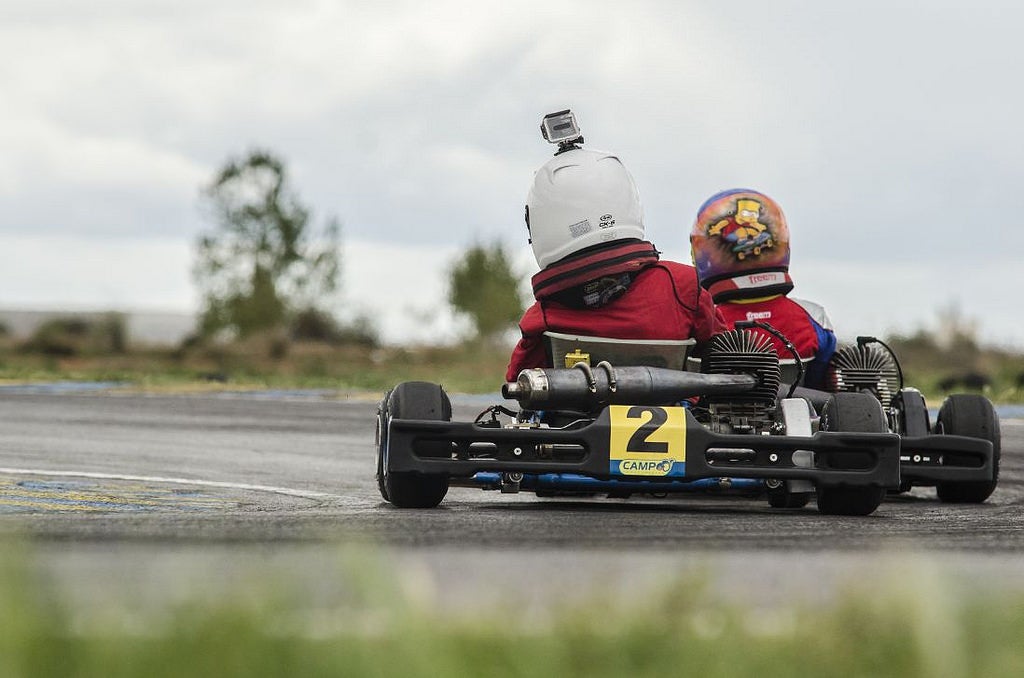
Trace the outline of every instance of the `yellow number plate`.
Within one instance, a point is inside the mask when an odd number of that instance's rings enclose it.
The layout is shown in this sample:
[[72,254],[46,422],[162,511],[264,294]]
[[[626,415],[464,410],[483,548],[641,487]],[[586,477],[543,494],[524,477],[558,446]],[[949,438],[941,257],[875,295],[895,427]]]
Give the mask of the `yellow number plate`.
[[609,447],[610,473],[637,476],[685,476],[686,421],[684,407],[628,406],[611,405],[609,409],[611,428]]

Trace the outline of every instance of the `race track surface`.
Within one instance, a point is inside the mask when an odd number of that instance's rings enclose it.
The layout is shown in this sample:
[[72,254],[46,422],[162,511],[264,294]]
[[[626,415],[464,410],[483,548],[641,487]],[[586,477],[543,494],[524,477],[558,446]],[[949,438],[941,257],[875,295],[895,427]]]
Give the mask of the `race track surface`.
[[[992,573],[1004,585],[1024,589],[1024,528],[1024,421],[1003,420],[1003,463],[999,487],[987,504],[971,506],[941,504],[927,488],[887,500],[874,515],[862,518],[822,517],[812,505],[802,510],[772,510],[762,498],[689,496],[666,498],[567,500],[453,488],[439,509],[399,510],[381,501],[373,477],[373,437],[376,402],[368,398],[285,397],[278,394],[167,396],[26,393],[0,391],[0,531],[29,535],[42,551],[62,554],[62,567],[87,579],[110,575],[113,548],[123,569],[125,553],[150,567],[176,556],[201,569],[213,558],[231,562],[235,550],[255,550],[270,560],[302,552],[304,567],[312,567],[331,545],[356,541],[377,545],[398,559],[415,560],[440,579],[477,576],[482,583],[493,567],[508,567],[507,582],[525,587],[539,571],[551,582],[577,581],[598,575],[613,562],[637,571],[663,567],[665,560],[716,557],[724,570],[742,573],[754,561],[771,581],[799,576],[798,564],[826,560],[839,570],[856,570],[862,562],[908,552],[949,563],[964,573]],[[472,418],[483,406],[474,399],[456,403],[456,418]]]

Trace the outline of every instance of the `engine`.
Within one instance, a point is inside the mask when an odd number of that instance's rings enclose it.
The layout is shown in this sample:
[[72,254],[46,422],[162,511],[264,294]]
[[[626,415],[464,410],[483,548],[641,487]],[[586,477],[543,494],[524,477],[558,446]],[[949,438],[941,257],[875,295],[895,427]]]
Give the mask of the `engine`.
[[868,391],[879,400],[884,408],[888,408],[892,402],[893,397],[900,388],[900,377],[899,368],[893,356],[886,350],[875,345],[859,343],[855,345],[841,347],[835,352],[829,364],[828,373],[828,387],[831,392],[850,391]]
[[781,378],[779,358],[770,338],[763,334],[745,330],[734,330],[713,336],[702,362],[702,371],[709,374],[748,374],[757,378],[757,386],[743,393],[725,396],[709,395],[706,399],[710,427],[719,433],[761,433],[773,424]]

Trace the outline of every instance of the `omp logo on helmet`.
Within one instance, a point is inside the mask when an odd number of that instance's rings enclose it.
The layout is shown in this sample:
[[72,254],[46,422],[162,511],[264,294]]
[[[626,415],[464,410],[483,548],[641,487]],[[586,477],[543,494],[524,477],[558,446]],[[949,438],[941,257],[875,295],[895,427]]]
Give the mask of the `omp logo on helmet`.
[[663,459],[661,460],[623,460],[620,462],[619,471],[624,475],[665,476],[671,472],[675,459]]
[[717,236],[736,258],[741,261],[749,257],[759,257],[763,251],[773,248],[775,244],[773,232],[768,224],[761,222],[763,205],[758,201],[750,198],[737,198],[733,212],[707,228],[707,234],[710,238]]

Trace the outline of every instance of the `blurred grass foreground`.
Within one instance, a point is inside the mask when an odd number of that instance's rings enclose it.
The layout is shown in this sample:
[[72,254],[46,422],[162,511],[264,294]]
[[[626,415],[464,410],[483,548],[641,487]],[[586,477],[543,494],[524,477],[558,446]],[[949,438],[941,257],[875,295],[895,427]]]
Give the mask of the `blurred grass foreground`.
[[967,598],[932,568],[912,568],[916,576],[886,579],[885,568],[826,602],[750,607],[723,603],[700,586],[700,571],[645,588],[628,598],[599,591],[585,603],[553,603],[545,611],[518,609],[514,603],[455,613],[438,606],[437,593],[416,584],[416,577],[402,577],[380,557],[364,555],[343,560],[338,573],[348,589],[344,598],[309,607],[276,581],[247,582],[215,600],[183,602],[168,610],[74,609],[44,577],[7,549],[0,565],[0,676],[425,676],[703,676],[1024,676],[1024,596]]

